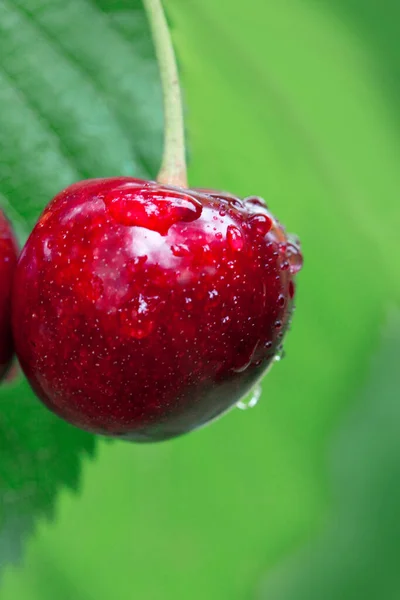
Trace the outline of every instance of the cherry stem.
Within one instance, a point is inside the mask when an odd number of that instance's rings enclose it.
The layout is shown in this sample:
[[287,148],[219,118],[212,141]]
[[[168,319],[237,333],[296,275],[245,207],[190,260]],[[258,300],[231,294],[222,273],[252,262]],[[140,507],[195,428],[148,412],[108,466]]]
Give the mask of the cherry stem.
[[160,72],[163,93],[164,109],[164,150],[161,168],[157,178],[157,182],[182,187],[187,187],[187,174],[185,140],[182,97],[176,60],[170,32],[161,0],[143,0],[151,28]]

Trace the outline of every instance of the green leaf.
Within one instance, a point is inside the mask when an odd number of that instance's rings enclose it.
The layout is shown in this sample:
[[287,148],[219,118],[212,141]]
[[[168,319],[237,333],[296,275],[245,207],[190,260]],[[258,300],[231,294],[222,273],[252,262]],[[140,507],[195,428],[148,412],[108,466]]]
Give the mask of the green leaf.
[[[0,0],[0,204],[13,221],[21,240],[25,239],[45,205],[61,189],[82,178],[122,175],[154,177],[161,153],[162,121],[161,99],[157,69],[144,10],[139,2],[118,6],[125,9],[123,22],[116,15],[107,13],[112,3],[80,0]],[[18,557],[23,539],[32,528],[36,517],[53,515],[57,491],[61,485],[77,489],[82,455],[93,455],[95,441],[93,437],[68,426],[46,410],[33,395],[25,381],[20,377],[13,383],[0,387],[0,565]]]
[[136,26],[135,35],[128,35],[103,11],[104,7],[82,0],[56,1],[31,0],[27,3],[20,0],[3,0],[0,4],[1,67],[0,76],[0,191],[5,200],[30,228],[45,204],[59,191],[72,182],[82,178],[117,175],[154,176],[160,152],[161,134],[161,103],[156,66],[143,10],[137,9],[132,15],[132,21]]
[[1,390],[0,436],[0,454],[1,458],[0,479],[0,564],[15,560],[20,556],[22,539],[31,529],[35,518],[44,516],[51,517],[54,511],[54,502],[58,487],[62,484],[76,490],[79,483],[80,455],[93,455],[95,444],[95,438],[64,423],[54,415],[47,412],[33,396],[25,380],[21,379],[15,383],[6,385]]
[[356,406],[334,438],[331,466],[333,509],[324,533],[290,560],[283,563],[267,577],[259,597],[274,600],[353,600],[358,597],[367,600],[400,598],[400,577],[398,569],[398,559],[400,548],[400,439],[399,434],[400,412],[399,394],[400,386],[400,372],[398,368],[398,361],[400,354],[400,311],[391,315],[373,362],[362,394]]

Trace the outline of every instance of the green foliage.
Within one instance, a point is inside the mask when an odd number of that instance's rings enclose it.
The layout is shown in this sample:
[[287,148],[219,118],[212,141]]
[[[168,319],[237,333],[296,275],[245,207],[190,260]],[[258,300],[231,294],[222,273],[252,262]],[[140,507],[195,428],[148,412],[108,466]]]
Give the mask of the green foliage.
[[391,315],[374,358],[368,378],[360,399],[334,438],[330,469],[332,473],[334,508],[323,534],[290,560],[284,563],[268,576],[258,598],[278,600],[352,600],[356,598],[367,600],[398,597],[400,589],[400,575],[398,569],[398,556],[400,533],[399,515],[400,497],[400,440],[399,436],[400,406],[399,402],[400,376],[398,361],[400,354],[400,312]]
[[[106,13],[107,3],[90,3],[80,0],[44,2],[40,0],[1,0],[0,5],[0,203],[14,223],[22,241],[29,233],[45,204],[61,189],[79,179],[121,174],[150,177],[155,175],[161,149],[161,102],[157,71],[147,24],[141,4],[122,23]],[[21,539],[31,530],[35,517],[52,515],[57,491],[63,485],[76,489],[79,480],[80,456],[94,453],[95,438],[70,427],[51,414],[37,401],[24,380],[20,376],[15,383],[0,387],[0,561],[2,565],[18,557]]]
[[28,227],[32,227],[40,211],[54,194],[76,180],[118,174],[144,176],[154,176],[161,147],[161,104],[156,66],[143,9],[135,10],[130,21],[135,34],[131,36],[104,12],[106,5],[103,0],[101,6],[81,0],[43,2],[43,0],[2,0],[0,7],[1,63],[0,82],[0,145],[1,151],[0,174],[1,192],[6,209],[9,204],[12,217],[16,212]]
[[53,415],[45,410],[34,397],[26,382],[21,378],[15,383],[6,385],[1,391],[0,446],[1,465],[0,470],[0,549],[1,565],[19,558],[22,541],[31,530],[35,519],[41,516],[52,517],[54,512],[54,502],[59,486],[64,485],[76,490],[79,482],[80,462],[80,455],[93,455],[95,438],[65,424]]
[[[263,382],[263,396],[258,407],[243,414],[236,410],[208,428],[173,442],[150,447],[100,443],[97,461],[84,466],[84,488],[79,501],[66,492],[61,493],[56,524],[39,522],[36,537],[28,543],[24,568],[8,570],[1,593],[3,600],[48,600],[68,598],[99,600],[138,598],[146,600],[185,599],[239,600],[251,597],[294,598],[292,585],[298,584],[324,598],[331,598],[323,583],[343,578],[336,597],[347,587],[355,600],[358,587],[350,588],[379,557],[380,600],[394,600],[400,591],[393,565],[400,550],[397,538],[390,535],[390,524],[399,521],[398,497],[396,413],[389,385],[394,385],[385,342],[378,353],[387,307],[400,301],[400,280],[394,275],[400,259],[398,239],[400,173],[398,167],[400,136],[395,85],[399,53],[394,4],[378,10],[375,0],[327,0],[317,3],[312,0],[250,0],[245,5],[237,0],[167,0],[183,74],[191,145],[190,184],[228,189],[234,193],[263,195],[279,218],[302,238],[306,265],[299,278],[297,309],[286,346],[287,356]],[[149,45],[136,35],[139,0],[97,0],[103,12],[98,17],[130,52],[123,69],[107,75],[107,105],[122,124],[136,105],[133,96],[128,102],[125,85],[135,86],[137,52],[149,56]],[[88,57],[91,75],[103,83],[105,65],[114,51],[114,39],[89,33],[77,43],[64,33],[76,2],[49,3],[37,14],[76,58]],[[137,139],[135,127],[116,129],[104,147],[105,131],[114,121],[95,115],[99,152],[118,152]],[[141,152],[150,164],[158,128],[153,123],[152,93],[139,100],[149,119]],[[75,140],[78,164],[97,167],[89,129]],[[332,492],[327,470],[332,438],[335,443],[335,487]],[[135,163],[114,153],[113,171],[128,172]],[[80,0],[79,31],[96,5]],[[310,552],[288,562],[282,560],[308,539]],[[364,562],[361,566],[347,554],[352,531],[357,538],[353,546]],[[339,437],[334,433],[348,411],[354,414]],[[99,44],[100,59],[93,64],[91,50]],[[394,324],[389,343],[399,344]],[[63,127],[62,144],[68,143],[69,128]],[[323,523],[328,534],[314,541]],[[372,354],[378,356],[373,372],[369,373]],[[380,558],[371,545],[380,542]],[[311,565],[320,566],[319,581]]]

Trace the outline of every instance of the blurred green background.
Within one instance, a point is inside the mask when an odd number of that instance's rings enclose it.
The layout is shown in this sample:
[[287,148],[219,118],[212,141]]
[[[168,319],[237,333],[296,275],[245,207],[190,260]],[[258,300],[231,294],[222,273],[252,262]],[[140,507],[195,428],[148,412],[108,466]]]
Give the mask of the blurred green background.
[[[302,239],[306,265],[299,277],[296,315],[285,345],[286,356],[263,381],[263,395],[257,407],[246,412],[235,410],[210,427],[172,442],[147,447],[98,440],[94,456],[83,458],[78,487],[78,461],[72,462],[74,453],[93,453],[91,438],[70,437],[64,424],[49,445],[66,433],[49,470],[43,455],[30,484],[46,491],[34,511],[28,498],[6,523],[7,544],[1,543],[1,600],[176,600],[198,599],[233,600],[395,600],[400,598],[400,308],[400,111],[400,6],[397,1],[349,0],[165,0],[181,67],[187,110],[191,185],[263,196],[279,219]],[[0,1],[1,67],[0,73],[1,143],[0,192],[22,231],[30,226],[43,203],[62,187],[81,177],[128,173],[154,176],[161,151],[161,106],[155,66],[140,0]],[[16,457],[27,437],[17,429],[1,443],[3,456],[12,437]],[[24,542],[16,564],[8,564],[14,536]],[[41,411],[36,418],[32,447],[40,446]],[[25,536],[24,520],[37,517],[32,532]],[[13,406],[27,393],[15,388]],[[39,190],[37,202],[29,203],[32,187]],[[1,501],[5,516],[10,498]],[[46,477],[58,483],[44,488]]]

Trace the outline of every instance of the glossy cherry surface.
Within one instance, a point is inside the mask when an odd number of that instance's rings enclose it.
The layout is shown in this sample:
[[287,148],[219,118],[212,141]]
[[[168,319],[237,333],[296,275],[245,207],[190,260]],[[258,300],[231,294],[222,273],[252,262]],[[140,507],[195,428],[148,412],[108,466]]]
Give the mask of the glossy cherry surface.
[[161,440],[181,434],[208,422],[235,404],[250,390],[270,364],[279,348],[292,311],[295,273],[301,268],[301,256],[297,242],[289,238],[259,197],[251,197],[242,201],[232,195],[209,190],[187,190],[129,178],[114,178],[83,181],[73,185],[56,196],[44,212],[23,250],[15,278],[13,320],[16,348],[22,367],[38,397],[57,414],[77,426],[90,431],[140,441]]
[[17,249],[15,239],[10,224],[7,220],[2,211],[0,209],[0,380],[3,378],[10,364],[13,353],[13,347],[11,331],[11,298],[12,282],[17,262]]

